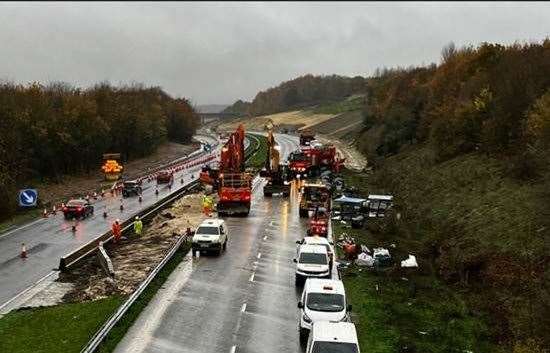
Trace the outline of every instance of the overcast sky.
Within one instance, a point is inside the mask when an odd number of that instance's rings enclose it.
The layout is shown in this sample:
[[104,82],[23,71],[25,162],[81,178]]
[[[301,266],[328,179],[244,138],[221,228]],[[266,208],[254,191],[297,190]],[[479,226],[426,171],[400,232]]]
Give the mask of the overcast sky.
[[172,95],[189,97],[195,104],[230,103],[240,98],[251,99],[258,91],[303,74],[369,75],[378,67],[420,65],[438,61],[442,47],[453,40],[458,46],[486,41],[504,43],[539,41],[550,35],[550,3],[542,3],[296,3],[64,3],[0,3],[0,79],[25,83],[33,81],[63,81],[86,87],[104,79],[116,84],[135,81],[161,86]]

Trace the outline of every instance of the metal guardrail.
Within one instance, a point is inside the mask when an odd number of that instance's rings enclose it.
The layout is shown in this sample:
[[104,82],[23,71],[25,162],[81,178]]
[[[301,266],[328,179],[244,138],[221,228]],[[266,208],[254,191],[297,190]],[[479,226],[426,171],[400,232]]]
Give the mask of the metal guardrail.
[[[140,217],[144,223],[149,222],[155,214],[169,205],[185,193],[190,191],[199,185],[199,181],[196,180],[182,187],[173,193],[165,197],[158,202],[141,211],[134,214],[122,223],[122,233],[127,233],[132,227],[132,222],[136,215]],[[112,232],[108,231],[72,252],[67,254],[60,258],[59,267],[59,271],[66,271],[77,264],[82,260],[96,251],[100,242],[107,243],[112,240]]]
[[[174,245],[162,260],[139,286],[117,310],[109,319],[94,335],[87,344],[81,351],[81,353],[94,353],[100,345],[105,339],[111,330],[121,319],[131,306],[139,297],[151,282],[173,256],[186,238],[185,236],[180,236]],[[189,191],[199,184],[198,179],[187,186],[181,188],[180,190],[186,189],[180,193],[179,190],[173,194],[166,198],[166,200],[156,204],[156,207],[151,207],[142,217],[147,222],[147,216],[151,218],[162,209],[181,196],[185,191]],[[254,187],[259,186],[259,179],[256,175]],[[246,159],[250,157],[259,147],[259,143],[256,148],[252,148],[252,152]],[[131,225],[127,225],[123,228],[123,232],[129,230]],[[81,258],[86,257],[84,254]]]
[[112,328],[116,325],[137,299],[166,264],[170,260],[186,238],[186,237],[182,235],[171,248],[167,254],[139,286],[117,310],[109,319],[94,335],[87,344],[81,351],[81,353],[94,353],[97,349],[107,336]]

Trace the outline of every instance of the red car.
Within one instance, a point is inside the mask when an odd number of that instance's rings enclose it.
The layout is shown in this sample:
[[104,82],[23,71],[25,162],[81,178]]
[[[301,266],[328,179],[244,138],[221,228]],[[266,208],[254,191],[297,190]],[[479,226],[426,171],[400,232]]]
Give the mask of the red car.
[[73,199],[68,202],[63,208],[62,210],[64,214],[65,219],[75,218],[82,219],[94,214],[94,208],[88,201],[81,199]]
[[165,170],[160,172],[159,172],[157,176],[157,184],[164,183],[169,183],[173,182],[173,172],[172,172]]

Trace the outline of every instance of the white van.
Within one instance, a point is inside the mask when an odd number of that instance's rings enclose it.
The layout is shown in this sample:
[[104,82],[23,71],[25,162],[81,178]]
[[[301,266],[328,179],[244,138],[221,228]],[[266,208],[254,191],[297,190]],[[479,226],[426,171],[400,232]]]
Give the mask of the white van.
[[349,313],[351,310],[351,305],[346,305],[346,296],[344,286],[341,280],[323,279],[309,278],[306,281],[298,307],[301,311],[299,326],[300,338],[304,340],[311,329],[312,323],[319,321],[330,321],[334,322],[349,321]]
[[313,323],[307,344],[306,353],[331,353],[335,352],[342,353],[360,353],[356,330],[354,324],[349,322],[334,322],[320,321]]
[[221,255],[222,251],[226,249],[229,235],[224,220],[220,219],[209,219],[202,222],[196,230],[192,240],[192,251],[194,256],[196,251],[213,251],[220,255]]
[[328,278],[331,276],[329,262],[329,258],[326,247],[320,245],[300,245],[298,251],[298,257],[293,260],[296,264],[296,268],[295,275],[297,284],[309,277]]
[[[314,235],[316,236],[307,236],[302,239],[303,240],[298,240],[297,239],[296,244],[303,245],[320,245],[324,246],[327,250],[328,255],[329,257],[331,269],[332,267],[332,263],[334,259],[334,252],[332,244],[327,238]],[[299,251],[299,245],[297,248],[297,254]]]

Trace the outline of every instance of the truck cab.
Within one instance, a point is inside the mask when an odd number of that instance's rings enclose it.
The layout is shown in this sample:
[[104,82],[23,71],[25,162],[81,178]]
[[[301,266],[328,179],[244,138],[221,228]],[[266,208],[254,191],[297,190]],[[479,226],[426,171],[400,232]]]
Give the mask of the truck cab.
[[222,251],[226,249],[229,236],[225,221],[220,219],[209,219],[202,222],[196,230],[192,240],[192,251],[195,256],[196,251],[203,252],[207,252],[211,251],[216,253],[217,255],[221,255]]
[[313,323],[307,344],[306,353],[332,353],[336,352],[341,353],[360,353],[359,343],[358,342],[356,329],[354,324],[349,322],[340,322],[320,321]]
[[299,208],[299,217],[308,217],[308,211],[314,211],[319,208],[324,208],[328,212],[330,211],[331,201],[331,195],[329,190],[326,185],[318,183],[316,184],[309,184],[307,183],[302,187]]

